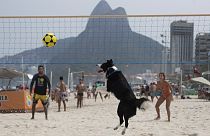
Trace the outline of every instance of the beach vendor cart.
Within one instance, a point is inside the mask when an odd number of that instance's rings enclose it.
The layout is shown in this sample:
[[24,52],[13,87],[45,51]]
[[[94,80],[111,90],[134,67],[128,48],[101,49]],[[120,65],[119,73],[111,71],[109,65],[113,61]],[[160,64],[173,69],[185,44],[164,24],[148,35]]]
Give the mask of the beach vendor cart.
[[[28,80],[32,77],[30,75],[23,73],[13,69],[5,68],[0,68],[0,113],[19,112],[30,112],[32,107],[32,98],[30,95],[27,85],[21,84],[17,80],[23,77]],[[38,102],[36,109],[38,111],[43,111],[43,107],[41,103],[42,102]]]

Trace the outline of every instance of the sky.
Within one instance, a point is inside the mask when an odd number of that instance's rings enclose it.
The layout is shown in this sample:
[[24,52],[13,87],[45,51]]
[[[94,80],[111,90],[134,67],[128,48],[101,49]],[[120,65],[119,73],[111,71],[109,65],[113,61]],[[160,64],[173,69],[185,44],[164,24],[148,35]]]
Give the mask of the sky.
[[[71,16],[90,15],[93,9],[101,0],[1,0],[0,9],[0,16]],[[128,15],[135,15],[158,14],[210,14],[210,0],[106,0],[113,10],[118,7],[123,7],[126,11]],[[6,46],[2,48],[8,47],[8,49],[4,49],[4,53],[0,52],[0,56],[7,54],[11,54],[7,52],[16,53],[12,49],[17,48],[10,45],[10,46]],[[208,25],[208,29],[204,28],[202,24],[206,18],[199,18],[201,22],[198,30],[202,29],[202,31],[210,31],[209,24]],[[153,35],[148,35],[159,42],[162,40],[158,34],[154,32]],[[169,30],[162,30],[163,27],[159,30],[161,34],[166,31],[168,31],[167,35],[167,41],[169,41],[169,36]],[[32,48],[22,44],[21,45],[24,49]],[[171,23],[170,20],[165,20],[165,23]],[[83,31],[86,23],[81,28],[81,31]],[[147,35],[143,28],[142,34]],[[8,41],[4,40],[4,45],[7,41],[10,44],[9,37]],[[22,48],[18,48],[17,52],[20,52]],[[76,35],[79,34],[79,30],[77,30]],[[8,23],[11,25],[16,25],[13,23]],[[130,23],[131,27],[135,24]],[[131,30],[135,31],[135,27]],[[24,42],[26,40],[19,39]],[[2,45],[0,41],[0,49]],[[2,36],[0,32],[0,39]],[[149,30],[146,31],[150,34]],[[25,30],[20,29],[23,31]],[[42,44],[39,45],[42,46]],[[209,22],[204,22],[207,23]],[[6,27],[5,30],[6,32]],[[14,34],[16,33],[11,33]]]
[[[1,0],[0,9],[0,16],[36,16],[34,15],[40,16],[45,15],[60,16],[85,15],[89,15],[93,9],[100,0]],[[210,0],[106,0],[113,9],[120,7],[124,7],[127,13],[131,15],[138,14],[203,14],[210,13]]]

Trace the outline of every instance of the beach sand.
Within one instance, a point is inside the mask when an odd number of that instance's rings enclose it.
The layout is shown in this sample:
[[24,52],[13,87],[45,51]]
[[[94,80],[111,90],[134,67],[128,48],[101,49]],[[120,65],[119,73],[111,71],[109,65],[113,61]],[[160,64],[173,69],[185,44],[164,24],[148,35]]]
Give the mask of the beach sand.
[[[123,129],[121,126],[117,131],[112,129],[119,123],[118,118],[116,112],[119,101],[113,96],[109,99],[104,100],[104,103],[98,98],[96,103],[93,99],[84,99],[84,107],[77,109],[76,106],[76,99],[74,99],[72,94],[69,101],[67,104],[67,111],[63,113],[63,104],[62,107],[61,112],[57,112],[57,105],[54,101],[50,103],[49,114],[49,119],[45,121],[44,113],[35,113],[35,119],[31,121],[31,113],[18,113],[0,114],[0,136],[45,136],[120,136]],[[203,100],[197,99],[175,99],[171,104],[171,122],[167,122],[167,118],[165,106],[165,103],[161,105],[161,120],[153,120],[156,116],[155,107],[156,98],[155,102],[148,104],[151,106],[145,111],[138,110],[136,116],[132,117],[129,121],[129,127],[127,130],[125,135],[130,136],[210,136],[210,101]]]

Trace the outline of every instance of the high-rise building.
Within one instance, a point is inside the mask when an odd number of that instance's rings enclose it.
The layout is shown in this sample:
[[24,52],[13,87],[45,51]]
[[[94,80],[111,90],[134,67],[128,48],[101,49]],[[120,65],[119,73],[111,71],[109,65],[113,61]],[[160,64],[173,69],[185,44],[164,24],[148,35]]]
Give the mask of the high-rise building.
[[192,72],[193,51],[193,40],[194,24],[192,23],[188,23],[187,21],[183,21],[181,20],[179,21],[175,21],[171,23],[170,30],[170,50],[171,68],[171,73],[174,73],[176,68],[181,68],[183,72],[183,74],[191,74]]
[[195,53],[195,59],[196,65],[198,65],[201,69],[201,71],[205,71],[209,70],[210,56],[209,57],[210,53],[210,33],[198,33],[196,36],[195,42],[196,42],[195,48],[196,46]]
[[162,51],[162,56],[161,60],[162,58],[161,72],[168,73],[169,72],[168,65],[170,61],[170,48],[168,47],[164,47],[164,49]]

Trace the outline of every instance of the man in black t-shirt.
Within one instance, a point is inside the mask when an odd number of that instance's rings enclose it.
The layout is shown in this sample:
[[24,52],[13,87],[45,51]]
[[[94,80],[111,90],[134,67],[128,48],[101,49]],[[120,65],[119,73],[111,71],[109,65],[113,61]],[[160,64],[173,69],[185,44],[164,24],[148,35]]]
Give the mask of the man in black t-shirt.
[[[38,67],[38,73],[33,76],[30,86],[30,96],[32,93],[32,89],[35,81],[34,95],[33,96],[32,113],[32,118],[30,119],[34,119],[34,117],[36,105],[38,102],[38,100],[41,100],[42,103],[44,108],[45,116],[46,121],[48,118],[47,114],[48,110],[49,100],[48,102],[50,95],[50,91],[51,85],[49,79],[44,73],[44,66],[40,65]],[[48,92],[47,90],[48,88]]]

